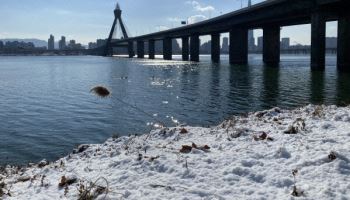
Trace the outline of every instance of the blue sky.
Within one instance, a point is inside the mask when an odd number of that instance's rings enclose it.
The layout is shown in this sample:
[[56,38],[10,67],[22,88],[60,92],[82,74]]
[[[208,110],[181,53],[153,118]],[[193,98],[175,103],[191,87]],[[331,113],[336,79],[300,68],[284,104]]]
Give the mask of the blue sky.
[[[69,39],[74,39],[85,44],[98,38],[106,38],[114,18],[113,11],[117,0],[1,0],[0,9],[0,38],[35,38],[47,40],[50,34],[54,34],[56,40],[63,34]],[[124,20],[130,32],[133,36],[157,31],[173,27],[179,26],[181,20],[187,20],[193,23],[197,21],[212,17],[241,8],[241,0],[119,0],[123,13]],[[282,30],[282,37],[291,37],[292,43],[310,44],[310,25],[304,25],[293,27],[284,27]],[[336,36],[336,22],[327,23],[327,36]],[[247,6],[247,0],[242,0],[243,6]],[[262,34],[259,30],[254,33],[258,36]],[[253,4],[263,0],[252,0]]]

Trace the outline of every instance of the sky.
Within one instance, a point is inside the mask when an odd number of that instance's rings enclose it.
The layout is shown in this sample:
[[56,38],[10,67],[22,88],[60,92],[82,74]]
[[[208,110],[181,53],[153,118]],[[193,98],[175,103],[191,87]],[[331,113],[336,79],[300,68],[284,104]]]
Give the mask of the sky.
[[[74,39],[81,43],[86,44],[99,38],[107,38],[114,18],[113,11],[115,7],[117,0],[1,0],[0,9],[0,38],[34,38],[47,40],[50,34],[54,34],[56,41],[63,35],[69,40]],[[193,23],[210,18],[239,9],[243,6],[247,6],[247,0],[118,0],[123,12],[122,17],[131,35],[134,36],[158,31],[179,26],[181,21],[187,21]],[[282,27],[281,37],[291,37],[291,44],[310,44],[310,25],[303,25],[292,27]],[[335,22],[331,22],[327,24],[327,36],[336,36],[337,26]],[[255,34],[257,37],[262,35],[262,30],[256,30]],[[253,5],[264,0],[252,0]]]

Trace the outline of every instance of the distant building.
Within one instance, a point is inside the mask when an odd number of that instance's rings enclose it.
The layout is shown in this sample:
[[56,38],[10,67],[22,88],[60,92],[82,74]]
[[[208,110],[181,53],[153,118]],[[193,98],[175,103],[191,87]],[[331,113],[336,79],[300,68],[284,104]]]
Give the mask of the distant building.
[[263,49],[263,37],[258,37],[257,49],[258,51],[262,51]]
[[104,39],[97,39],[96,41],[97,47],[100,47],[105,45],[107,41]]
[[[249,30],[248,33],[248,51],[254,51],[256,48],[255,43],[254,32],[253,30]],[[249,0],[248,3],[248,7],[251,7],[252,5],[251,0]]]
[[255,42],[254,34],[253,30],[249,30],[248,33],[248,50],[250,51],[254,51],[256,49]]
[[251,7],[252,5],[252,4],[251,0],[248,0],[248,7]]
[[81,45],[83,44],[78,43],[77,44],[75,40],[70,40],[69,44],[67,45],[67,49],[73,50],[77,50],[86,49]]
[[[172,53],[175,54],[181,54],[182,51],[178,42],[176,39],[172,39]],[[155,42],[155,54],[162,54],[163,52],[163,42],[159,40],[158,40],[156,41]],[[147,43],[149,42],[145,43],[145,48],[144,46],[145,52],[146,53],[148,53],[149,45],[148,47],[149,43]],[[134,48],[135,52],[137,50],[137,46],[135,42],[134,44]]]
[[[162,54],[163,52],[163,42],[159,40],[156,40],[155,43],[155,53],[158,54]],[[138,49],[136,48],[135,48],[133,49]]]
[[66,49],[66,40],[65,36],[62,36],[60,41],[59,42],[59,49],[62,50]]
[[54,36],[52,35],[50,35],[50,38],[48,40],[48,50],[54,50],[55,48],[54,42],[55,42],[54,40]]
[[200,53],[203,54],[209,54],[211,51],[211,41],[210,41],[203,43],[200,47]]
[[104,39],[97,39],[96,42],[92,42],[88,43],[88,48],[91,49],[97,48],[105,45],[106,44],[106,40]]
[[1,40],[0,42],[0,48],[1,50],[4,46],[3,42]]
[[179,44],[177,40],[175,39],[173,39],[172,42],[172,50],[174,54],[180,54],[182,52]]
[[76,41],[74,40],[70,40],[68,46],[69,49],[75,49],[76,45]]
[[93,42],[89,42],[88,44],[88,48],[91,49],[97,48],[97,43]]
[[223,40],[222,47],[221,51],[224,53],[228,53],[229,51],[229,38],[228,37],[224,37]]
[[334,49],[337,48],[337,37],[326,37],[326,48],[330,48]]
[[282,38],[281,41],[281,49],[289,49],[290,47],[290,38]]
[[6,45],[3,45],[4,48],[9,49],[34,49],[35,47],[33,43],[31,42],[26,43],[26,42],[13,41],[9,41],[4,44]]
[[[177,54],[181,54],[181,52],[182,52],[179,44],[177,40],[176,39],[172,39],[172,51],[173,55]],[[157,41],[155,41],[155,54],[158,55],[163,53],[163,41],[159,40]],[[146,56],[149,52],[149,42],[145,42],[144,45],[144,52]],[[134,42],[134,50],[136,53],[137,49],[137,44],[138,43]],[[121,50],[118,51],[122,52]],[[124,52],[127,53],[129,52]],[[125,49],[124,47],[123,49]]]

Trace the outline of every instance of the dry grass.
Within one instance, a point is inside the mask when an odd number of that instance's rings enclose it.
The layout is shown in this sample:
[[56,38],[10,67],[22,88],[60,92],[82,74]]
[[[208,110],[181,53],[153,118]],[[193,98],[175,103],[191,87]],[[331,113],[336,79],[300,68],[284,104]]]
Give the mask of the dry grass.
[[[109,191],[109,183],[107,179],[103,177],[99,177],[95,182],[90,182],[89,184],[85,184],[82,182],[79,183],[79,185],[78,189],[79,195],[78,200],[91,200],[95,199],[100,196],[100,195],[105,194],[103,198],[101,199],[106,199],[107,196]],[[106,184],[106,186],[97,185],[100,180],[104,181]]]

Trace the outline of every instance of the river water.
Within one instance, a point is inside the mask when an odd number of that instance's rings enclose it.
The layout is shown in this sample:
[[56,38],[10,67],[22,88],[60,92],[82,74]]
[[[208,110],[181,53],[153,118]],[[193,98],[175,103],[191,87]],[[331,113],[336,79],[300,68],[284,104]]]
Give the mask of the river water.
[[[124,135],[147,132],[155,119],[164,122],[169,126],[173,126],[177,123],[198,126],[216,125],[231,115],[260,110],[278,106],[284,108],[293,108],[311,103],[320,104],[336,104],[341,105],[350,103],[350,74],[337,74],[335,56],[327,56],[326,72],[310,72],[309,56],[296,56],[288,55],[282,56],[281,66],[277,68],[266,67],[262,63],[261,55],[249,55],[249,66],[229,66],[227,56],[223,56],[221,64],[211,64],[209,56],[201,56],[201,63],[182,62],[178,57],[173,61],[114,58],[80,56],[74,57],[0,57],[0,164],[24,164],[30,162],[36,162],[44,158],[54,160],[70,152],[76,145],[84,143],[100,143],[113,135]],[[113,92],[111,97],[102,99],[90,93],[90,89],[98,85],[106,86]]]

